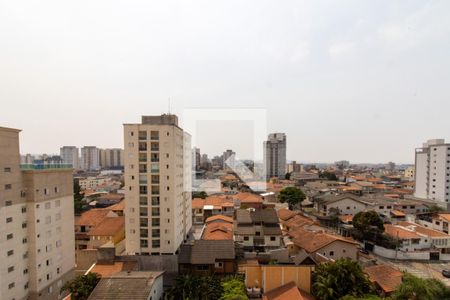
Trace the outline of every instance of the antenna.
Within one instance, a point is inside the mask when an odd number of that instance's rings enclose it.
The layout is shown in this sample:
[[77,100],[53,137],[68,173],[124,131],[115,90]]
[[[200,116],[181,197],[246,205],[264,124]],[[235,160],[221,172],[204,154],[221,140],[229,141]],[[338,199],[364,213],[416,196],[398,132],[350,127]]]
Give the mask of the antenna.
[[170,111],[171,107],[170,102],[170,96],[168,99],[168,113],[170,116]]

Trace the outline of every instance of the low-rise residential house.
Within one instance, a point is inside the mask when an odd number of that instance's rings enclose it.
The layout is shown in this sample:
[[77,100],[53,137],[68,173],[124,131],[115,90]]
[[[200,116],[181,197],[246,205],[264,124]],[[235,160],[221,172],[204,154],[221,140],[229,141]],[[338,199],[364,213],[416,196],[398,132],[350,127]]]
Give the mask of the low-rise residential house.
[[370,281],[374,284],[379,295],[384,298],[389,296],[401,285],[403,276],[403,272],[399,271],[399,270],[387,265],[372,265],[364,268],[364,272],[368,275]]
[[200,198],[194,198],[192,201],[192,212],[193,224],[203,224],[206,219],[212,216],[219,215],[233,216],[235,208],[234,201],[223,196],[211,196],[204,199]]
[[109,242],[116,246],[124,240],[125,236],[125,218],[122,216],[118,216],[116,217],[108,217],[104,218],[102,222],[97,225],[96,227],[89,231],[88,235],[90,239],[88,246],[89,249],[96,249],[101,246]]
[[103,277],[92,292],[88,299],[101,299],[105,300],[126,299],[141,300],[162,299],[163,295],[163,272],[154,272],[132,271],[130,272],[122,272]]
[[92,209],[82,213],[81,216],[75,216],[75,244],[76,250],[80,250],[87,249],[90,241],[90,238],[88,234],[91,230],[99,225],[105,218],[110,217],[119,217],[116,213],[107,208],[103,209]]
[[81,179],[79,181],[80,189],[82,190],[91,189],[95,189],[99,186],[111,181],[111,178],[105,177],[87,177],[89,178]]
[[201,235],[201,239],[206,240],[233,240],[233,219],[230,217],[219,215],[208,218],[205,222],[205,226]]
[[450,235],[446,234],[443,232],[422,226],[418,224],[405,221],[399,221],[396,225],[388,224],[384,225],[386,234],[397,240],[401,243],[399,250],[408,252],[415,251],[419,251],[432,249],[444,254],[450,253]]
[[247,209],[240,209],[236,211],[236,217],[234,227],[234,237],[235,241],[242,245],[245,251],[259,251],[264,252],[271,249],[278,249],[282,244],[282,235],[277,214],[275,210],[271,208],[259,209],[255,210]]
[[294,255],[303,249],[307,254],[312,255],[319,254],[327,258],[335,260],[342,258],[349,258],[353,260],[357,260],[358,247],[358,243],[352,239],[321,231],[317,232],[305,230],[304,228],[298,228],[288,233],[294,245],[290,252],[290,255]]
[[240,193],[233,195],[230,196],[238,205],[239,206],[243,208],[253,208],[258,209],[262,208],[263,203],[263,199],[261,195],[256,194],[248,192],[242,192],[244,193]]
[[370,204],[364,201],[359,197],[352,194],[344,194],[340,195],[333,195],[322,197],[316,201],[316,208],[319,214],[326,216],[332,215],[338,213],[342,215],[354,215],[359,212],[364,211],[368,208]]
[[394,205],[394,209],[402,211],[407,214],[413,214],[424,213],[428,212],[430,204],[422,201],[409,200],[403,199],[405,200],[400,200],[396,203]]
[[435,213],[430,217],[428,216],[427,218],[417,219],[416,222],[424,226],[424,227],[431,228],[436,230],[441,231],[447,234],[449,233],[450,213]]
[[180,252],[178,256],[179,272],[183,274],[212,275],[213,274],[232,274],[236,271],[235,252],[235,245],[233,240],[197,240],[190,244],[185,244],[181,245]]

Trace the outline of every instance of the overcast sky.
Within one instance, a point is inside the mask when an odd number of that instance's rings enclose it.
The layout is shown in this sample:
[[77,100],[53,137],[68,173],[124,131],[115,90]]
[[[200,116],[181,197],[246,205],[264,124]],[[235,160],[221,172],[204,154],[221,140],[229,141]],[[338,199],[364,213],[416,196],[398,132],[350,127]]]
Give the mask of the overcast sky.
[[[414,162],[414,148],[429,138],[450,138],[450,1],[360,1],[241,1],[98,1],[0,1],[0,126],[21,128],[21,153],[58,153],[61,145],[96,145],[100,147],[123,147],[122,123],[139,122],[142,114],[159,114],[168,111],[167,98],[171,99],[171,110],[181,116],[186,108],[263,108],[267,110],[268,131],[286,132],[288,139],[288,158],[302,161],[329,162],[345,159],[355,162]],[[210,154],[218,154],[231,147],[241,157],[248,157],[252,151],[246,142],[252,130],[229,125],[215,128],[213,138],[199,138],[199,148]],[[206,137],[211,134],[203,127],[202,132]]]

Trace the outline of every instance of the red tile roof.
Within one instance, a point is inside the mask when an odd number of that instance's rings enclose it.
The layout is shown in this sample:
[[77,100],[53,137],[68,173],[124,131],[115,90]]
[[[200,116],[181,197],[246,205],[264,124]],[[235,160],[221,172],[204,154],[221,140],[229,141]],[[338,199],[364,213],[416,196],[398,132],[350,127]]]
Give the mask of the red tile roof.
[[205,222],[207,224],[211,222],[216,222],[214,221],[220,222],[224,222],[233,223],[233,218],[228,216],[220,215],[214,215],[216,216],[212,216],[206,219]]
[[371,282],[375,283],[386,293],[390,293],[396,290],[396,289],[402,282],[403,273],[402,272],[387,265],[375,265],[364,268],[364,272],[368,275]]
[[89,232],[88,235],[95,236],[113,236],[120,232],[121,231],[125,230],[125,219],[122,215],[118,217],[109,217],[105,218],[102,222]]
[[294,282],[289,283],[274,289],[264,294],[262,298],[264,300],[304,300],[299,290]]
[[82,213],[81,216],[77,217],[75,220],[75,225],[80,226],[96,226],[102,222],[104,218],[106,218],[108,214],[112,211],[111,210],[107,208],[103,209],[91,209],[87,211]]

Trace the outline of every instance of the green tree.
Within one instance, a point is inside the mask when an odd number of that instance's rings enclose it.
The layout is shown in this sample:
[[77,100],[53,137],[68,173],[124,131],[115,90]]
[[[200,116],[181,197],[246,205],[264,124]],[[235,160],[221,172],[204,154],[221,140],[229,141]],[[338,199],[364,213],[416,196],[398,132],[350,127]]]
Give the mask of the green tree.
[[373,288],[358,262],[346,258],[344,259],[340,259],[334,262],[328,262],[318,265],[315,272],[313,274],[313,293],[318,299],[325,300],[330,300],[339,299],[347,295],[357,297],[361,297],[371,292]]
[[73,191],[74,189],[74,208],[75,214],[79,214],[81,213],[83,209],[83,205],[82,202],[83,196],[81,193],[81,189],[78,180],[74,180]]
[[405,273],[403,277],[402,283],[390,297],[394,300],[423,300],[446,299],[450,299],[450,288],[440,281],[435,279],[425,279],[419,278],[409,273]]
[[216,277],[210,276],[204,276],[204,277],[189,275],[183,276],[178,276],[175,280],[173,287],[169,290],[165,297],[166,300],[176,300],[180,299],[185,300],[189,299],[208,300],[217,300],[221,297],[222,293],[222,288],[220,280]]
[[296,187],[287,187],[280,191],[280,192],[278,197],[280,202],[283,203],[288,203],[289,207],[291,210],[296,206],[302,202],[306,197],[306,196],[302,190]]
[[383,221],[375,211],[369,211],[365,212],[360,212],[355,215],[352,220],[353,226],[358,232],[357,238],[365,240],[370,240],[375,242],[384,232],[384,228]]
[[72,299],[77,300],[83,300],[87,299],[96,286],[100,280],[100,276],[96,273],[90,273],[86,275],[77,276],[74,280],[68,282],[61,288],[61,292],[67,291],[71,293]]
[[428,212],[431,213],[441,212],[445,210],[440,206],[435,204],[433,204],[428,208]]
[[333,181],[337,181],[338,179],[335,173],[333,172],[324,171],[319,174],[319,178],[327,179],[328,180]]
[[243,278],[235,277],[231,277],[223,279],[221,284],[223,289],[223,292],[221,298],[220,296],[220,300],[248,300],[248,298],[246,294],[245,285],[242,279]]

